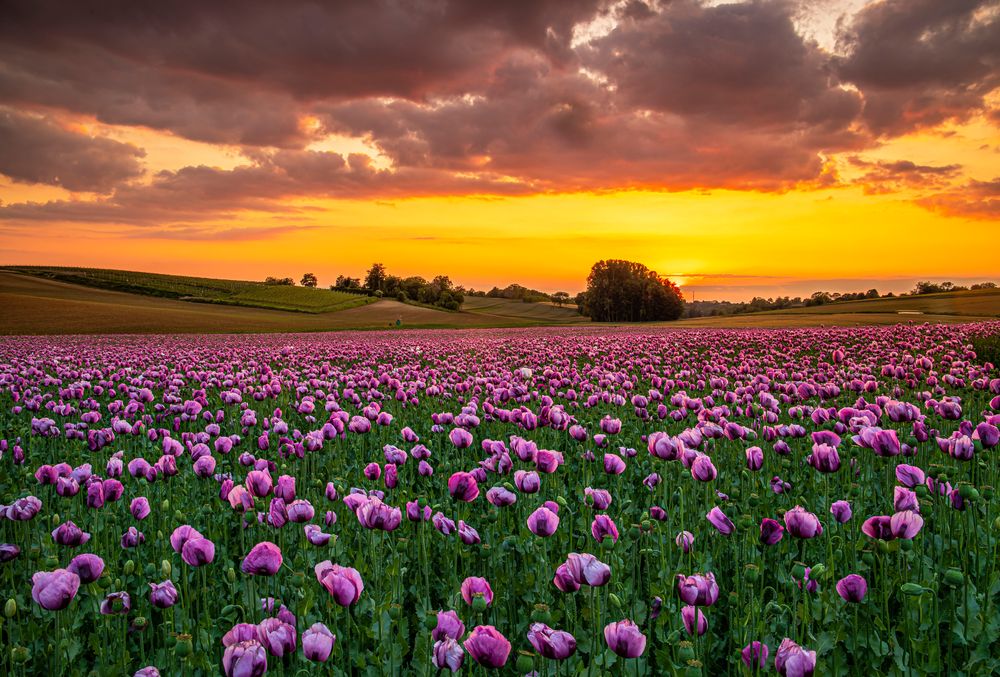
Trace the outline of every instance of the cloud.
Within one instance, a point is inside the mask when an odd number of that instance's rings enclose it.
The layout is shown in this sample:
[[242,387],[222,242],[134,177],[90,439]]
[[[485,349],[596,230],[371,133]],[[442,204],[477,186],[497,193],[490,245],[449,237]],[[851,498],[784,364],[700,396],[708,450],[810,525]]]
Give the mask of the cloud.
[[285,214],[302,213],[312,208],[287,205],[283,200],[296,197],[357,199],[384,196],[406,197],[435,195],[520,194],[529,190],[523,184],[503,180],[487,173],[457,175],[428,168],[406,168],[398,170],[374,169],[368,156],[353,153],[347,157],[331,152],[295,150],[281,150],[267,153],[259,152],[249,155],[250,163],[228,170],[205,166],[189,166],[179,170],[157,172],[149,184],[131,184],[120,186],[106,198],[94,200],[61,200],[0,205],[0,220],[28,224],[37,221],[64,221],[149,226],[173,226],[234,217],[242,211],[279,212]]
[[144,151],[136,146],[106,138],[89,136],[65,129],[48,118],[22,114],[14,110],[0,108],[0,173],[17,182],[46,184],[65,188],[72,191],[109,193],[117,184],[142,176]]
[[991,220],[1000,219],[1000,176],[990,181],[978,181],[974,180],[959,188],[935,194],[917,201],[921,206],[944,215],[962,217],[973,219],[984,219]]
[[994,0],[883,0],[868,5],[859,11],[839,35],[839,46],[847,54],[837,60],[836,70],[841,78],[856,85],[864,96],[863,122],[876,134],[890,136],[937,125],[948,120],[964,120],[984,109],[985,96],[1000,85],[1000,3]]
[[852,166],[865,170],[863,176],[857,180],[866,194],[876,194],[896,192],[907,189],[918,189],[941,188],[948,185],[960,172],[963,167],[959,164],[935,166],[918,164],[908,160],[890,161],[867,161],[855,156],[850,156],[849,161]]

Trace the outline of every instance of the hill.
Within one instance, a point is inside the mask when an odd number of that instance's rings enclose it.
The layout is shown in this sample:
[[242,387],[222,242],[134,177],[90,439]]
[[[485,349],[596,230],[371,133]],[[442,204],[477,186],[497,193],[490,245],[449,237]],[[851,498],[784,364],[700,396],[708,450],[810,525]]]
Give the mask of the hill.
[[267,284],[262,282],[231,280],[105,269],[68,267],[6,266],[7,271],[88,287],[186,301],[311,313],[323,313],[363,306],[376,300],[367,296],[326,289],[286,285]]
[[[332,311],[306,312],[234,305],[217,305],[90,287],[0,269],[0,334],[143,333],[205,333],[302,332],[350,329],[384,329],[399,326],[403,328],[444,328],[530,326],[561,323],[556,319],[543,318],[547,310],[532,318],[534,304],[517,303],[504,314],[495,314],[482,309],[476,312],[452,312],[385,299]],[[524,310],[521,315],[516,314],[513,309]]]
[[694,327],[785,327],[826,325],[847,326],[870,324],[891,324],[910,321],[921,322],[967,322],[1000,319],[1000,289],[986,289],[900,297],[871,299],[807,307],[726,316],[691,318],[672,324]]

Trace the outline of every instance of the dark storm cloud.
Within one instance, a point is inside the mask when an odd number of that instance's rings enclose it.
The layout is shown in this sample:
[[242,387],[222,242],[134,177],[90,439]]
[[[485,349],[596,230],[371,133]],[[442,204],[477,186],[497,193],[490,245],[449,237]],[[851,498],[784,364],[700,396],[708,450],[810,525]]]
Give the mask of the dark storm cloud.
[[137,177],[143,173],[142,159],[145,154],[143,150],[133,145],[106,138],[93,137],[67,130],[45,118],[21,114],[13,110],[0,108],[0,173],[17,182],[36,183],[60,186],[72,191],[110,192],[116,185]]
[[839,42],[848,55],[838,61],[837,70],[841,77],[859,87],[865,98],[864,121],[877,134],[894,135],[954,119],[963,120],[983,109],[985,96],[1000,85],[1000,2],[992,0],[884,0],[864,7],[842,33]]
[[[512,0],[501,2],[446,0],[363,0],[332,2],[241,0],[153,2],[110,0],[100,3],[9,0],[0,7],[0,99],[19,110],[56,117],[93,116],[107,124],[149,127],[198,141],[239,146],[249,163],[231,170],[194,166],[155,175],[148,185],[129,184],[136,170],[107,171],[87,189],[111,193],[97,202],[6,205],[0,219],[27,221],[45,218],[139,224],[194,222],[246,210],[281,210],[280,200],[291,197],[396,198],[411,195],[502,195],[544,191],[717,188],[779,190],[835,183],[827,157],[872,147],[881,138],[977,113],[997,81],[999,1],[884,0],[863,10],[842,26],[837,57],[796,31],[799,3],[783,0],[706,5],[695,0]],[[877,191],[919,185],[935,190],[954,176],[916,167],[867,166]],[[307,143],[328,132],[364,138],[392,163],[391,169],[376,169],[366,157],[305,151]],[[581,28],[596,19],[612,20],[609,32],[580,36]],[[105,145],[108,162],[136,161],[125,149]],[[41,147],[37,135],[24,135],[18,159]],[[46,172],[21,170],[20,180],[45,181]],[[81,139],[65,133],[65,143],[79,149]]]

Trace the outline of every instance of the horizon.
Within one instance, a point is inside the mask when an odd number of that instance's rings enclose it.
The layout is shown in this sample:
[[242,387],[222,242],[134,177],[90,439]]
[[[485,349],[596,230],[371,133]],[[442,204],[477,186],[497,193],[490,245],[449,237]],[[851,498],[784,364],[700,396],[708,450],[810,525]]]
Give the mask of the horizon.
[[0,264],[82,266],[240,279],[316,274],[325,286],[340,274],[358,277],[376,260],[398,276],[447,274],[456,284],[481,289],[515,283],[551,293],[582,291],[592,263],[610,258],[637,261],[680,284],[687,301],[809,295],[813,292],[908,291],[918,279],[969,284],[1000,279],[1000,263],[980,250],[995,238],[1000,211],[1000,77],[992,47],[1000,41],[1000,10],[993,0],[956,3],[844,0],[763,3],[578,1],[476,6],[459,2],[355,5],[176,3],[167,9],[122,3],[96,12],[65,2],[12,2],[4,6],[0,42]]

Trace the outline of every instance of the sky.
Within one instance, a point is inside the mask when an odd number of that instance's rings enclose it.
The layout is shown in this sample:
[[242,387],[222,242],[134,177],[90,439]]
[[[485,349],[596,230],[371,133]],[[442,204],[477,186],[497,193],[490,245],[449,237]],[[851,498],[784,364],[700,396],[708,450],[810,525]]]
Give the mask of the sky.
[[808,295],[814,291],[908,290],[917,279],[1000,282],[1000,203],[1000,0],[852,0],[712,2],[693,0],[365,0],[334,2],[239,0],[110,1],[99,3],[9,0],[0,5],[0,264],[78,265],[247,279],[315,273],[324,286],[341,274],[360,276],[376,260],[398,275],[448,275],[458,284],[479,289],[516,283],[548,291],[582,291],[592,263],[611,257],[638,261],[679,283],[689,298],[743,300],[753,296]]

